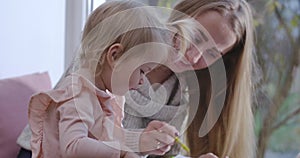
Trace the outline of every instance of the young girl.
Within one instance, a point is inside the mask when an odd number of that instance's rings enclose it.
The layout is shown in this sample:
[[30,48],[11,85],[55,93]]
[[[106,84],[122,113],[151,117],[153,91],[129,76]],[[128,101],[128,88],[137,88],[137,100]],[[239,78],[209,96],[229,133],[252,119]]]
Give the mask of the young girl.
[[164,28],[154,16],[139,4],[132,1],[117,1],[105,3],[96,9],[90,16],[85,26],[80,49],[78,55],[63,76],[57,85],[53,90],[47,92],[34,95],[31,99],[29,106],[29,122],[32,133],[31,141],[32,157],[47,157],[51,158],[68,157],[134,157],[138,155],[133,152],[140,154],[156,154],[161,155],[168,151],[178,133],[174,127],[159,121],[153,121],[143,130],[126,130],[122,128],[123,109],[124,99],[122,96],[128,89],[136,89],[138,85],[142,84],[144,75],[165,59],[167,50],[162,45],[156,44],[164,41],[159,28]]

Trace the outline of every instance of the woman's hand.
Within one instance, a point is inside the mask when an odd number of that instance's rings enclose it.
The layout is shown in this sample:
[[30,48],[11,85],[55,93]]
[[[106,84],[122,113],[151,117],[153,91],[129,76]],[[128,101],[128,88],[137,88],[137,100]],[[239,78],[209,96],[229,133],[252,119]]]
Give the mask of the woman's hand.
[[175,127],[172,126],[164,122],[154,120],[150,122],[143,132],[140,137],[140,149],[141,153],[145,155],[149,154],[158,155],[163,155],[171,149],[171,147],[174,143],[174,137],[178,136],[178,132]]
[[[198,158],[220,158],[212,153],[208,153],[204,155],[202,155]],[[225,158],[229,158],[227,155]]]
[[125,151],[121,151],[121,158],[140,158],[141,156],[136,154],[136,153]]

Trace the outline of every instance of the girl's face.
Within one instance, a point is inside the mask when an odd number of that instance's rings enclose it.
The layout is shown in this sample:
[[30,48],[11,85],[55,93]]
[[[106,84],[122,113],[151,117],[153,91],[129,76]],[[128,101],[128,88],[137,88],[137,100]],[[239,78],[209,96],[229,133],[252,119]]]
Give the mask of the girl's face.
[[124,95],[128,90],[132,90],[136,89],[141,85],[144,83],[144,79],[146,74],[155,68],[158,64],[154,63],[146,63],[136,67],[132,64],[128,64],[124,63],[123,62],[122,67],[118,68],[118,71],[112,75],[112,82],[111,84],[113,93],[119,95]]
[[144,82],[145,75],[155,68],[158,65],[154,63],[147,63],[145,64],[144,64],[140,66],[135,70],[133,72],[130,77],[129,82],[129,89],[132,90],[136,89],[140,86],[138,85],[142,85]]
[[109,47],[108,51],[106,52],[104,57],[105,61],[101,66],[102,70],[100,74],[96,76],[95,81],[98,88],[102,90],[108,89],[110,91],[114,94],[119,95],[123,95],[129,90],[133,89],[137,89],[139,85],[143,84],[145,75],[156,67],[161,60],[167,56],[160,52],[158,53],[154,53],[158,51],[151,49],[152,53],[150,51],[142,52],[150,48],[154,47],[152,44],[148,45],[141,45],[133,47],[130,51],[124,53],[122,44],[116,43]]

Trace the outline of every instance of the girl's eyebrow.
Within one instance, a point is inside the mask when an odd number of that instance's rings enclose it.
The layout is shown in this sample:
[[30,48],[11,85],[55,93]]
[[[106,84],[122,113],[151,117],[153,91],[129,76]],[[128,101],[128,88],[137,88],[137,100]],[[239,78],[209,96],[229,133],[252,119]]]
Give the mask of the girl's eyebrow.
[[214,58],[218,57],[219,53],[215,47],[214,47],[210,49],[207,49],[206,51],[207,53]]
[[223,55],[223,52],[216,48],[217,47],[212,47],[212,48],[205,50],[208,51],[212,53],[212,52],[215,53]]
[[208,37],[205,35],[203,31],[199,30],[200,33],[203,39],[207,42],[208,41]]
[[218,51],[223,57],[224,53],[222,51],[218,50]]
[[211,49],[219,53],[219,55],[220,53],[222,57],[224,54],[224,52],[220,50],[215,47],[214,47]]
[[199,44],[203,42],[208,42],[208,38],[204,33],[204,32],[199,29],[198,31],[200,32],[196,32],[195,35],[194,39],[196,44]]

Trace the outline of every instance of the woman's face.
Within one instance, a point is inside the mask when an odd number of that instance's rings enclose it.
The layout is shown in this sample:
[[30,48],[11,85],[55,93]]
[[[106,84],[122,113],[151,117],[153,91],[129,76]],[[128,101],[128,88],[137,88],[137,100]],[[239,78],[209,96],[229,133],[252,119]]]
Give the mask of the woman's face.
[[[201,69],[206,68],[222,57],[222,55],[226,54],[233,47],[236,42],[237,38],[231,27],[228,19],[226,16],[222,16],[219,12],[211,10],[212,11],[207,11],[199,15],[196,19],[207,31],[210,34],[211,38],[215,41],[208,41],[211,45],[215,45],[217,51],[214,52],[210,51],[204,51],[200,48],[202,55],[198,60],[194,62],[193,67],[195,69]],[[187,50],[193,52],[188,54],[199,54],[199,53],[195,46],[193,46]]]

